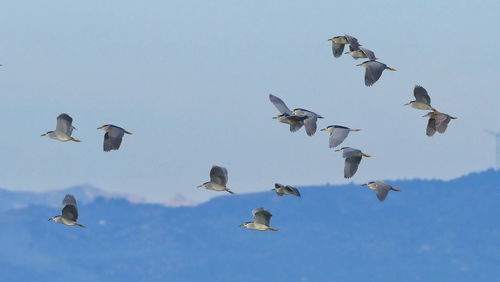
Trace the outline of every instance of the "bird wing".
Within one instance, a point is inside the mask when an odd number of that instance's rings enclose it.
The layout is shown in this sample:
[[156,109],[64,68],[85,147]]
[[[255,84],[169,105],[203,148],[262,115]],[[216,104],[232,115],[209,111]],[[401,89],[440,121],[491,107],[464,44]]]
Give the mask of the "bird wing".
[[113,126],[112,125],[106,134],[108,134],[109,141],[112,147],[112,149],[117,150],[119,149],[124,135],[125,130],[119,127]]
[[336,129],[335,127],[330,135],[329,142],[329,147],[332,148],[333,148],[339,145],[345,140],[349,133],[349,129],[336,127]]
[[281,114],[293,115],[291,111],[281,99],[276,96],[269,94],[269,99],[278,110]]
[[370,86],[374,84],[380,78],[382,73],[386,66],[385,64],[374,61],[370,61],[370,63],[366,66],[365,75],[365,84],[366,86]]
[[360,150],[351,148],[349,147],[345,148],[344,147],[343,154],[343,158],[348,158],[357,154],[361,152]]
[[69,220],[76,221],[78,217],[78,213],[76,200],[73,195],[67,194],[63,200],[62,205],[62,217]]
[[352,156],[347,158],[346,158],[345,162],[344,173],[344,177],[346,178],[350,178],[355,174],[357,170],[362,157],[360,156]]
[[429,118],[426,131],[426,135],[429,136],[433,136],[435,134],[436,130],[436,120],[433,118]]
[[357,38],[354,37],[349,35],[345,35],[345,37],[349,43],[352,48],[351,50],[356,50],[360,49],[359,46],[360,46],[358,41]]
[[429,105],[431,104],[431,100],[425,88],[421,87],[423,86],[416,85],[414,88],[414,95],[417,102],[425,103],[425,104]]
[[344,44],[337,44],[332,42],[332,51],[335,58],[337,58],[341,56],[344,50]]
[[359,47],[359,51],[360,50],[366,55],[369,60],[376,60],[376,57],[373,51],[370,50],[362,47]]
[[72,123],[72,119],[68,114],[62,113],[64,114],[60,114],[57,118],[56,132],[61,132],[69,136],[71,136],[73,129]]
[[285,188],[295,195],[299,197],[301,197],[301,195],[298,189],[294,187],[290,186],[286,185],[288,186],[285,186]]
[[449,115],[443,113],[439,113],[435,118],[435,127],[439,133],[444,133],[446,130],[449,123],[451,119]]
[[308,117],[304,120],[304,124],[307,135],[310,136],[314,135],[317,129],[317,121],[318,117],[316,114],[312,113],[308,113],[307,116]]
[[298,122],[294,122],[290,124],[290,130],[291,132],[295,132],[299,130],[303,125],[304,124],[303,121],[296,121]]
[[391,190],[391,186],[381,181],[376,181],[376,195],[377,197],[380,201],[384,201],[387,196],[389,191]]
[[272,216],[272,214],[262,208],[257,208],[252,211],[254,220],[254,223],[262,224],[268,226],[270,225],[270,219]]
[[282,196],[284,194],[282,190],[283,187],[284,189],[284,185],[277,183],[275,183],[275,190],[278,195],[278,196]]
[[210,172],[210,178],[212,183],[214,183],[218,184],[222,186],[226,186],[228,179],[228,173],[226,168],[213,165]]

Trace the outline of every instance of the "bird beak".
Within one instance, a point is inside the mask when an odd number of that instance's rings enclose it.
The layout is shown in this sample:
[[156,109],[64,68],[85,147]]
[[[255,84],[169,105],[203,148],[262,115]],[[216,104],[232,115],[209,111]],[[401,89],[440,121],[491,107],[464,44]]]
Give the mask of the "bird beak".
[[341,150],[342,149],[339,149],[335,150],[335,152],[337,152]]
[[320,115],[318,115],[319,120],[320,119],[324,119],[324,117]]
[[200,188],[204,185],[200,185],[198,186],[196,187],[199,188]]
[[246,225],[242,224],[240,225],[238,226],[240,227],[244,227]]
[[425,115],[421,117],[427,117],[431,114],[429,113],[428,113]]
[[273,119],[277,119],[279,117],[276,116],[274,117],[271,118]]
[[410,103],[405,103],[407,104],[403,104],[405,105],[403,106],[410,105]]
[[330,39],[326,40],[328,41],[332,41],[331,37]]
[[97,128],[99,131],[99,129],[103,129],[105,127],[103,126]]
[[362,186],[368,186],[368,184],[362,184]]
[[363,63],[359,64],[355,66],[363,66]]
[[396,69],[390,67],[386,68],[391,71],[396,71]]
[[48,221],[54,220],[53,219],[53,218],[49,218]]
[[319,131],[326,131],[328,129],[324,128]]
[[40,136],[46,136],[48,134],[46,133],[45,133]]

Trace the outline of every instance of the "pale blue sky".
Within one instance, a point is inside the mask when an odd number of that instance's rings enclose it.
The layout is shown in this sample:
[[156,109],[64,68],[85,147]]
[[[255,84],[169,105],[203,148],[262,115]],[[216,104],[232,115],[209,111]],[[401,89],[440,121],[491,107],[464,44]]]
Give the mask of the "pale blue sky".
[[[364,3],[357,1],[167,1],[4,1],[0,6],[0,83],[2,91],[0,107],[1,135],[0,187],[16,190],[46,191],[86,183],[111,191],[124,192],[145,197],[148,201],[165,202],[179,193],[196,202],[221,194],[194,188],[206,180],[212,163],[229,169],[229,187],[237,193],[267,190],[276,182],[299,185],[349,182],[343,178],[343,158],[328,147],[328,135],[323,131],[310,138],[303,131],[293,134],[283,125],[270,118],[278,113],[268,100],[268,92],[279,96],[290,106],[310,109],[326,117],[318,125],[340,124],[364,130],[350,136],[343,145],[359,148],[375,157],[361,162],[359,171],[352,180],[357,183],[377,179],[416,178],[450,178],[491,167],[495,161],[493,138],[483,133],[483,129],[500,130],[499,93],[498,24],[499,4],[495,1],[472,2],[468,1],[372,1]],[[346,33],[356,36],[364,46],[373,50],[381,61],[399,71],[385,73],[373,87],[364,87],[363,71],[351,57],[333,58],[328,38]],[[414,84],[422,84],[431,95],[433,107],[457,117],[444,135],[425,136],[425,112],[402,106],[412,98]],[[70,113],[78,130],[73,135],[83,143],[63,143],[38,136],[55,127],[56,116],[63,112]],[[102,153],[103,132],[95,129],[109,122],[136,133],[125,137],[120,152]]]

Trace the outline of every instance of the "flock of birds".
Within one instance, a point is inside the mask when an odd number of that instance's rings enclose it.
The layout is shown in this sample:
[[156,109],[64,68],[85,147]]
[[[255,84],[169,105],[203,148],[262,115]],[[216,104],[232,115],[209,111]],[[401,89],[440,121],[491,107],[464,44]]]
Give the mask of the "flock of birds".
[[[333,57],[338,58],[343,54],[345,45],[349,45],[349,51],[345,53],[350,55],[355,59],[368,58],[368,60],[358,65],[365,67],[365,86],[371,86],[378,81],[384,70],[396,71],[394,69],[378,61],[374,52],[362,46],[355,37],[347,35],[331,37]],[[298,132],[303,126],[308,136],[314,135],[317,130],[317,121],[325,117],[300,107],[290,110],[280,97],[269,94],[269,100],[281,114],[272,118],[289,125],[290,132]],[[415,100],[405,104],[417,109],[430,111],[423,117],[428,117],[426,136],[433,136],[435,132],[444,133],[450,121],[457,118],[441,112],[431,106],[431,99],[427,92],[422,86],[416,85],[413,92]],[[67,194],[63,200],[62,207],[62,214],[48,219],[70,226],[85,226],[77,222],[78,216],[77,202],[74,196]],[[358,149],[347,147],[343,147],[334,151],[342,152],[344,160],[344,178],[352,178],[357,171],[362,158],[371,156]],[[42,135],[64,142],[68,141],[81,142],[71,136],[73,131],[72,119],[67,113],[58,115],[56,130],[48,132]],[[227,186],[228,178],[228,172],[226,168],[214,165],[210,171],[210,180],[197,187],[215,191],[223,191],[234,194]],[[118,126],[108,124],[97,128],[105,131],[103,146],[104,152],[119,150],[124,134],[133,134]],[[261,231],[278,231],[270,226],[271,213],[263,208],[257,208],[252,211],[253,221],[243,223],[241,226],[249,229]],[[329,132],[329,148],[335,148],[345,141],[350,132],[356,132],[361,130],[339,125],[330,125],[320,130]],[[375,191],[377,198],[381,201],[385,200],[389,191],[401,191],[384,182],[378,180],[362,184]],[[289,195],[301,196],[299,190],[292,186],[275,183],[274,190],[278,196]]]

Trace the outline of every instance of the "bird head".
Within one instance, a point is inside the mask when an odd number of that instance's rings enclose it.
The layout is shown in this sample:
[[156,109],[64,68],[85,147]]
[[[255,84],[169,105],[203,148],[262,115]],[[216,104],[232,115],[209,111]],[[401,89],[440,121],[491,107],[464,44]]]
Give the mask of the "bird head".
[[40,136],[46,136],[53,132],[54,131],[49,131],[45,133]]
[[206,184],[209,182],[206,182],[202,184],[198,186],[197,187],[197,188],[206,187]]
[[247,227],[248,229],[248,224],[252,223],[250,222],[246,222],[242,224],[238,227]]
[[107,125],[103,125],[100,127],[96,129],[99,129],[97,130],[102,129],[106,131],[109,127],[111,125],[108,124]]
[[429,112],[425,115],[421,117],[432,117],[434,113],[435,112]]
[[327,131],[331,132],[333,128],[331,127],[333,126],[328,126],[324,128],[319,131]]
[[59,222],[61,217],[62,216],[54,216],[48,219],[48,221],[50,221]]
[[416,101],[411,101],[409,102],[404,104],[404,106],[410,105]]
[[345,148],[346,149],[348,147],[343,147],[334,151],[337,152],[343,152]]

